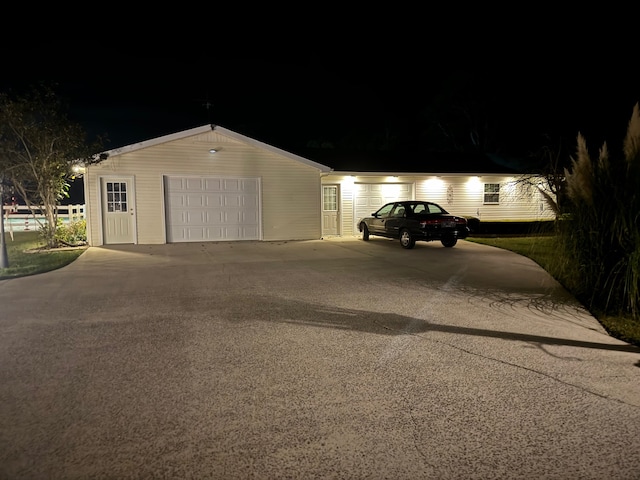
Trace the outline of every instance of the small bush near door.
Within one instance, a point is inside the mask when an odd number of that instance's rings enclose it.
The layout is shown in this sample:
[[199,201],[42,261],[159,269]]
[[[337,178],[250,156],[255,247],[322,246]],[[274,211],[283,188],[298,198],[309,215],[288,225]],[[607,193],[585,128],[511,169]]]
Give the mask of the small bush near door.
[[[86,220],[73,221],[65,224],[59,218],[55,234],[55,238],[59,246],[76,246],[85,245],[87,240],[86,231]],[[43,226],[40,230],[40,235],[44,238],[46,238],[46,234],[45,230],[48,226]]]

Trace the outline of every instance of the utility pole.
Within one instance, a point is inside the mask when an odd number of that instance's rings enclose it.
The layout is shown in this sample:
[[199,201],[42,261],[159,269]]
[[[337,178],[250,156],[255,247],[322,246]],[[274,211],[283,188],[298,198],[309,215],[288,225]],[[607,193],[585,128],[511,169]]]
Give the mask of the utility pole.
[[4,204],[4,177],[0,175],[0,203],[1,207],[0,230],[0,268],[8,268],[9,264],[6,246],[5,239],[4,221],[5,217]]

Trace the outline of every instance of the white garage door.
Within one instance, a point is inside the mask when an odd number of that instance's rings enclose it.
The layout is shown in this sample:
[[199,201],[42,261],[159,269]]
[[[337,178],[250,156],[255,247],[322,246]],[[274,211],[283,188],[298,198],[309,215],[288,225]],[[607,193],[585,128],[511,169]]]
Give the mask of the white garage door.
[[254,240],[259,240],[260,236],[259,179],[255,178],[180,177],[168,176],[165,181],[167,242]]
[[388,184],[362,184],[355,184],[354,201],[354,234],[359,233],[358,224],[359,220],[364,217],[369,216],[384,204],[393,201],[412,200],[413,189],[411,184],[390,183]]

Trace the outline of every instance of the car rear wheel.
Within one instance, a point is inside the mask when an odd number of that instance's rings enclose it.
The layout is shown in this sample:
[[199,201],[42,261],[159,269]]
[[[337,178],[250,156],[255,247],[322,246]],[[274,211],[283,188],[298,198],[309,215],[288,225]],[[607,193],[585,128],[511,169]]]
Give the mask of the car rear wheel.
[[400,233],[400,242],[402,247],[406,249],[412,249],[415,245],[415,239],[414,237],[409,230],[403,229]]
[[442,245],[445,247],[450,248],[456,245],[457,241],[457,238],[455,237],[448,237],[450,238],[445,238],[441,240]]
[[368,228],[366,224],[362,224],[361,227],[362,234],[362,238],[364,241],[368,241],[369,239],[369,232]]

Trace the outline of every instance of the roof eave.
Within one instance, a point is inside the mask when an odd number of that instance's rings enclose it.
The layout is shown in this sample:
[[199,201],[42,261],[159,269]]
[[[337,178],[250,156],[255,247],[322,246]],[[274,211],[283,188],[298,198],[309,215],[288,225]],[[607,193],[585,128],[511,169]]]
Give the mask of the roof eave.
[[174,133],[144,141],[129,145],[117,148],[104,152],[110,156],[115,156],[120,155],[141,149],[146,148],[168,142],[181,139],[211,131],[213,129],[213,125],[202,125],[204,126],[197,127],[179,132]]
[[220,126],[216,125],[213,126],[213,130],[242,142],[249,144],[257,148],[269,151],[276,154],[283,156],[307,165],[317,169],[324,173],[332,172],[334,170],[330,167],[308,159],[286,151],[265,143],[243,135]]
[[162,144],[168,142],[178,140],[212,131],[217,131],[224,135],[239,141],[253,146],[291,159],[316,169],[323,173],[329,173],[333,171],[331,167],[321,164],[278,148],[251,138],[217,125],[206,124],[202,126],[163,136],[129,145],[110,150],[103,153],[111,157]]

